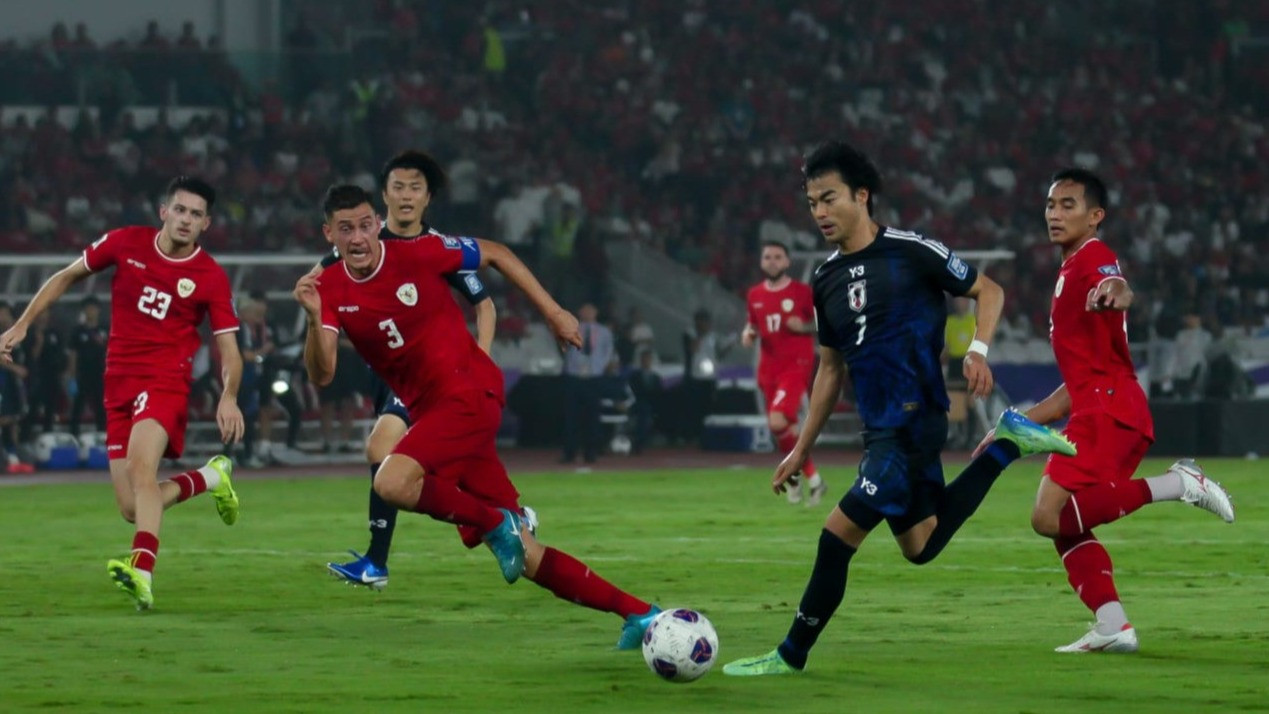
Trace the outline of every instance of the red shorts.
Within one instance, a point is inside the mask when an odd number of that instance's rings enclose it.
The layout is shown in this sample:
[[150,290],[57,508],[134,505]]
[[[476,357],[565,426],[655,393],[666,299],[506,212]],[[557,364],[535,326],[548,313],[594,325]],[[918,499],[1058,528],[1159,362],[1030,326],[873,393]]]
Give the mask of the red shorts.
[[791,424],[797,422],[802,400],[808,389],[811,376],[807,370],[797,369],[780,372],[772,375],[759,375],[758,385],[763,393],[766,407],[768,413],[782,413]]
[[1080,413],[1072,417],[1063,432],[1077,447],[1077,457],[1051,454],[1044,470],[1054,483],[1073,493],[1102,483],[1123,481],[1132,477],[1153,440],[1139,431],[1116,420],[1104,411],[1098,410]]
[[[412,425],[393,451],[413,459],[423,467],[427,478],[443,479],[492,507],[519,510],[518,494],[497,454],[495,442],[501,419],[502,404],[496,395],[486,391],[474,390],[448,396],[425,412],[414,416]],[[470,548],[482,544],[481,534],[473,527],[459,525],[458,530],[464,544]]]
[[163,457],[176,459],[182,454],[188,420],[188,386],[156,384],[153,380],[134,377],[107,378],[103,400],[106,412],[107,457],[112,460],[126,458],[132,428],[135,423],[148,419],[156,420],[167,432],[168,442]]

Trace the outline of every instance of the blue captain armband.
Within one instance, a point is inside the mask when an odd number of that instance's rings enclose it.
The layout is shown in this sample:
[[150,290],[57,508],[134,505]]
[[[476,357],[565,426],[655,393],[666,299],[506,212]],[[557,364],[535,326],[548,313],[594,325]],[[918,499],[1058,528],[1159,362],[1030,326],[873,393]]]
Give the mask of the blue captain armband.
[[465,237],[457,238],[462,255],[462,262],[460,270],[465,271],[473,271],[480,267],[481,259],[481,252],[478,242],[475,238]]

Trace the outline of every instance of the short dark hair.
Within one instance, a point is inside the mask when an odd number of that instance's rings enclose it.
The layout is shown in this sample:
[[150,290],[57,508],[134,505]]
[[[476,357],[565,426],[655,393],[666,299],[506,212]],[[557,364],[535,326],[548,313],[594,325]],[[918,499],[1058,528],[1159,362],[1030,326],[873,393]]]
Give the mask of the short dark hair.
[[434,197],[443,192],[448,183],[447,177],[439,162],[432,156],[422,151],[416,150],[406,150],[393,157],[383,166],[379,177],[380,189],[386,190],[390,174],[393,170],[400,169],[417,170],[425,177],[429,194]]
[[177,191],[186,191],[199,196],[205,200],[207,212],[210,212],[216,201],[216,192],[210,184],[198,178],[185,175],[181,175],[172,179],[167,186],[165,195],[167,200],[171,199]]
[[777,240],[764,240],[761,244],[762,248],[772,247],[781,249],[787,256],[791,255],[790,251],[788,246],[782,242]]
[[374,207],[373,198],[370,193],[360,186],[355,184],[337,184],[328,188],[322,202],[322,210],[327,219],[331,218],[336,211],[355,208],[363,204],[369,204]]
[[1085,203],[1090,209],[1099,207],[1105,209],[1109,209],[1109,195],[1105,184],[1099,176],[1090,170],[1078,167],[1068,167],[1059,170],[1052,175],[1050,185],[1064,181],[1068,181],[1081,185],[1084,190]]
[[844,183],[854,191],[867,188],[869,194],[866,205],[870,215],[874,209],[873,198],[882,191],[882,180],[878,170],[866,154],[845,142],[836,140],[822,143],[806,156],[802,170],[804,179],[803,186],[810,180],[835,172],[840,175]]

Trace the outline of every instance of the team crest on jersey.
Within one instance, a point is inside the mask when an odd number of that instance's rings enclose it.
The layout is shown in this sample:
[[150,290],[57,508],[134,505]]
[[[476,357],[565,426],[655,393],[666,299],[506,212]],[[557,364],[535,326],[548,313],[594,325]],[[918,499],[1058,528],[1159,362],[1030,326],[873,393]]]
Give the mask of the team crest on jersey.
[[787,312],[791,312],[794,306],[793,300],[786,298],[781,301],[781,307],[782,311]]
[[849,307],[856,312],[860,312],[865,308],[867,299],[866,292],[866,279],[848,284],[848,295]]
[[401,302],[407,306],[412,306],[416,305],[418,298],[417,287],[412,283],[405,283],[398,288],[396,295]]
[[187,278],[181,278],[177,283],[177,293],[182,298],[188,298],[194,291],[196,287],[195,282]]
[[1054,297],[1060,297],[1064,285],[1065,277],[1064,275],[1060,275],[1056,283]]

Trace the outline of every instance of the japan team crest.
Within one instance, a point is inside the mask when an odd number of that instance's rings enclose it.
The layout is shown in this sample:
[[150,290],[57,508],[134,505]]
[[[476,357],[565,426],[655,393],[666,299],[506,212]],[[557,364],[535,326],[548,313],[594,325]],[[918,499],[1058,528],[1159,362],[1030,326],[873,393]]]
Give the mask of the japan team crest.
[[866,288],[866,280],[861,280],[848,284],[848,296],[849,306],[853,311],[860,312],[864,309],[867,303]]
[[417,302],[418,296],[416,286],[412,283],[405,283],[398,288],[396,295],[401,302],[407,306],[413,307]]
[[786,298],[781,301],[781,307],[782,311],[786,312],[791,312],[794,306],[794,303],[792,299]]
[[187,278],[181,278],[177,283],[177,293],[182,298],[187,298],[194,292],[196,285],[193,281]]

